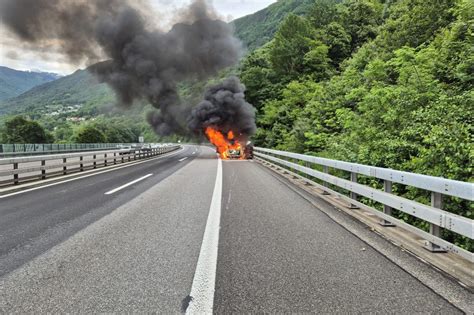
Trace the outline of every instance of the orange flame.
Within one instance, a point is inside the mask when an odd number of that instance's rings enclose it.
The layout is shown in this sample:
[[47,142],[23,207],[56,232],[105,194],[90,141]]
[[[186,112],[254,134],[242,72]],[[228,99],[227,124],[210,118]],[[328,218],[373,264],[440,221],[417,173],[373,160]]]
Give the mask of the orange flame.
[[207,127],[205,131],[207,137],[212,144],[216,146],[217,151],[222,159],[229,159],[229,150],[237,150],[241,151],[241,146],[239,142],[235,140],[234,132],[230,131],[228,132],[227,137],[219,131],[211,127]]

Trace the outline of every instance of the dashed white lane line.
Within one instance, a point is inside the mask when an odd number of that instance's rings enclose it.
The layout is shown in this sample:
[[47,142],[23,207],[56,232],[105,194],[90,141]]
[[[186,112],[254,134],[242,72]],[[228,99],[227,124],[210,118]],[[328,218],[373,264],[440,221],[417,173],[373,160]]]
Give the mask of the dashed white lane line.
[[148,174],[144,176],[126,184],[116,188],[112,190],[105,193],[105,195],[110,195],[115,193],[138,182],[139,182],[153,175],[154,174]]
[[185,160],[189,158],[187,157],[185,157],[181,159],[180,158],[179,162],[183,162]]
[[211,202],[210,208],[203,239],[190,294],[191,300],[185,314],[213,314],[213,307],[217,261],[220,223],[222,190],[222,160],[218,158],[217,173],[214,190]]

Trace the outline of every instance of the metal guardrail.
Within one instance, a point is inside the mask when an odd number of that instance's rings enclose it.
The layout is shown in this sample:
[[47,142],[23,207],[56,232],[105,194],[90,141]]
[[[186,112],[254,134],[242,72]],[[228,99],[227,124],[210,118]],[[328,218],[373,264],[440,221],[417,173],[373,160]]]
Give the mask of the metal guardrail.
[[21,156],[37,155],[46,154],[56,154],[61,153],[76,152],[108,150],[113,150],[122,147],[138,146],[142,144],[122,143],[106,143],[84,144],[76,144],[71,144],[0,144],[0,158],[4,157]]
[[[395,225],[408,230],[427,240],[426,249],[433,251],[451,251],[469,260],[474,262],[474,254],[441,238],[441,228],[443,228],[472,239],[474,238],[474,220],[442,210],[442,203],[443,195],[456,197],[470,201],[474,201],[474,184],[437,177],[411,173],[389,169],[339,161],[288,152],[255,147],[254,152],[255,156],[265,160],[270,161],[318,179],[324,183],[325,193],[336,193],[325,186],[331,184],[349,192],[352,203],[350,207],[356,208],[361,203],[357,201],[358,196],[362,196],[385,205],[383,212],[372,208],[372,213],[376,215],[382,219],[381,224],[386,226]],[[431,206],[427,205],[392,194],[392,182],[423,189],[431,192]],[[430,223],[430,234],[391,216],[392,209],[396,209]],[[357,183],[358,174],[384,180],[384,191],[380,190]],[[329,168],[350,172],[351,181],[329,174]],[[323,167],[323,172],[314,169],[307,164],[315,164]],[[304,166],[284,159],[291,159],[305,162],[308,166]]]
[[65,175],[76,172],[81,172],[86,170],[118,164],[163,154],[179,149],[180,145],[164,145],[151,148],[139,149],[141,148],[120,149],[101,151],[95,151],[37,156],[15,157],[0,159],[0,179],[6,177],[7,179],[0,180],[0,186],[5,185],[15,185],[25,181],[29,181],[37,179],[45,179],[49,177],[60,175]]

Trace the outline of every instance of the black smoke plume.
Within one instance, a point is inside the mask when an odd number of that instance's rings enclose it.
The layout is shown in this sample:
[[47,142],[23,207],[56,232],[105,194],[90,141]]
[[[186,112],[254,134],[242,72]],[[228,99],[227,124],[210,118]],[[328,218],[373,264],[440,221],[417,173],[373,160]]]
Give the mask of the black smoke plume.
[[220,83],[208,88],[204,96],[204,100],[194,107],[189,118],[188,127],[196,133],[202,132],[206,127],[212,127],[225,134],[232,130],[237,137],[247,139],[254,134],[256,130],[255,117],[255,108],[245,100],[245,87],[236,76],[232,76]]
[[[85,61],[91,64],[101,60],[108,60],[92,66],[92,71],[102,81],[107,83],[116,93],[118,102],[123,106],[131,106],[135,101],[144,99],[151,103],[159,111],[148,116],[148,120],[158,134],[187,133],[186,117],[190,112],[181,104],[177,91],[177,83],[185,80],[204,79],[216,74],[222,69],[235,64],[241,55],[241,44],[233,35],[233,31],[228,24],[215,18],[215,14],[206,5],[205,0],[195,0],[189,8],[177,18],[183,22],[174,25],[168,33],[155,29],[144,11],[151,12],[144,1],[119,0],[3,0],[0,3],[0,16],[2,23],[22,41],[44,48],[48,43],[59,46],[62,52],[74,63]],[[237,83],[232,79],[226,83],[240,104],[245,104]],[[230,118],[231,112],[224,112],[218,117],[227,123],[246,120],[242,118]],[[205,102],[219,101],[220,93],[213,98],[208,91]],[[241,130],[252,130],[253,126],[246,121]]]

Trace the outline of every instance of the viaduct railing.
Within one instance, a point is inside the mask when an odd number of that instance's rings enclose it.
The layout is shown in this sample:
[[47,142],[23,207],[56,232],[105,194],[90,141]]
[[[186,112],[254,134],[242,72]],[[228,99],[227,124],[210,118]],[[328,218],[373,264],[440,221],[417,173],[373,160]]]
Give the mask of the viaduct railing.
[[0,186],[15,185],[22,182],[48,178],[53,176],[64,175],[98,168],[137,160],[151,157],[167,153],[179,149],[181,145],[156,145],[156,146],[144,148],[137,148],[119,149],[100,151],[94,151],[75,153],[56,154],[37,156],[16,157],[0,159]]
[[[474,233],[474,220],[442,210],[443,206],[443,196],[450,196],[470,201],[474,201],[474,184],[442,178],[353,163],[333,160],[306,155],[256,147],[253,154],[258,158],[273,163],[316,179],[322,182],[321,188],[325,194],[338,194],[329,188],[329,184],[349,192],[350,196],[345,198],[349,202],[348,207],[355,208],[363,206],[381,219],[381,224],[385,226],[396,225],[421,237],[427,241],[425,247],[432,251],[451,251],[469,260],[474,262],[474,254],[441,238],[441,229],[445,229],[466,237],[472,240]],[[416,201],[392,194],[392,183],[414,187],[431,192],[431,205],[426,205]],[[398,210],[429,223],[430,227],[429,232],[425,231],[392,216],[392,209]],[[383,180],[384,191],[358,183],[358,175]],[[383,205],[383,211],[376,210],[358,201],[359,195]],[[350,174],[350,180],[330,174],[330,169],[346,172]],[[318,165],[322,171],[313,168]]]
[[4,157],[25,156],[33,155],[52,154],[66,153],[90,151],[111,150],[117,149],[121,147],[139,146],[137,144],[125,143],[97,143],[77,144],[71,143],[73,144],[0,144],[0,158]]

